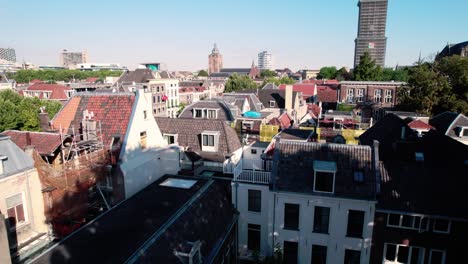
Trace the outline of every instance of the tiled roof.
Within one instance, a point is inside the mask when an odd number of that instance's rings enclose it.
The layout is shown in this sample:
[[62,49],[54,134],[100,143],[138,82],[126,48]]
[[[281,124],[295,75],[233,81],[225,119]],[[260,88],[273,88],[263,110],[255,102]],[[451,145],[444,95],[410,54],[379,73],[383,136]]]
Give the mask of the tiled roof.
[[[25,90],[30,91],[50,91],[52,92],[49,98],[47,99],[58,100],[67,100],[68,98],[66,91],[71,89],[68,87],[56,84],[37,83],[30,86]],[[43,99],[42,93],[39,99]]]
[[223,94],[223,98],[233,97],[238,98],[246,98],[249,100],[249,104],[252,112],[253,111],[260,112],[262,109],[262,104],[259,100],[255,94],[249,93],[232,93],[228,94]]
[[[315,91],[315,84],[299,83],[297,83],[292,85],[293,89],[293,91],[297,92],[301,92],[306,96],[313,96]],[[279,87],[280,90],[285,90],[286,88],[286,84],[281,84]]]
[[327,102],[334,103],[338,101],[338,93],[337,89],[329,86],[318,86],[317,89],[317,100],[315,101],[322,102]]
[[145,83],[149,81],[147,80],[154,79],[154,76],[151,70],[147,69],[136,69],[133,71],[128,71],[123,74],[116,83],[117,84],[121,85],[128,84],[132,84],[133,82],[138,83]]
[[[321,195],[363,199],[375,199],[376,189],[376,175],[373,165],[373,160],[371,147],[366,146],[339,144],[327,144],[307,142],[308,143],[291,141],[280,141],[280,145],[275,147],[279,150],[279,154],[275,153],[274,164],[277,168],[277,175],[274,179],[273,187],[279,190]],[[336,166],[335,185],[334,194],[321,194],[313,191],[314,177],[314,161],[322,161],[335,162]],[[358,183],[354,181],[354,171],[363,171],[364,181]]]
[[308,110],[311,111],[314,117],[314,118],[318,118],[321,113],[321,109],[318,105],[314,104],[308,104]]
[[179,116],[179,118],[193,118],[193,113],[194,109],[218,109],[217,120],[232,121],[236,118],[235,117],[226,103],[220,100],[217,101],[213,100],[201,100],[203,101],[198,101],[184,108],[184,109]]
[[99,77],[88,77],[85,81],[85,82],[90,83],[95,83],[98,79],[99,81]]
[[414,120],[409,123],[408,124],[409,127],[413,129],[425,130],[429,130],[434,128],[430,125],[420,120]]
[[[174,134],[178,134],[178,143],[180,146],[189,147],[191,151],[195,152],[200,156],[205,158],[214,159],[217,161],[224,161],[226,155],[228,155],[241,148],[241,144],[235,130],[229,126],[224,120],[202,119],[194,119],[180,118],[174,119],[163,117],[155,117],[156,121],[162,133]],[[204,131],[216,131],[220,132],[218,151],[213,158],[213,152],[202,152],[201,139],[201,133]]]
[[[1,133],[5,135],[10,136],[12,141],[20,148],[24,150],[26,146],[30,145],[34,147],[41,155],[50,155],[56,151],[60,147],[62,143],[61,137],[59,133],[36,132],[22,131],[12,130],[8,130]],[[28,136],[30,143],[28,144]]]
[[102,136],[104,145],[108,147],[113,136],[119,136],[121,141],[123,141],[131,115],[135,98],[134,94],[117,93],[113,94],[78,94],[71,98],[57,114],[52,121],[53,129],[60,129],[67,134],[72,134],[74,128],[76,134],[81,133],[81,123],[83,119],[83,111],[88,110],[88,112],[94,114],[94,120],[97,120],[98,128],[102,128]]
[[37,79],[33,79],[34,80],[30,81],[30,84],[37,84],[44,83],[44,81]]
[[11,140],[9,136],[3,135],[0,134],[0,156],[4,156],[8,157],[3,161],[3,172],[0,176],[0,179],[34,168],[34,160],[23,151]]
[[310,139],[314,132],[313,130],[309,130],[297,129],[289,128],[281,131],[278,135],[281,139],[282,140],[291,140],[306,141]]
[[280,115],[280,116],[276,118],[272,118],[269,123],[271,125],[278,125],[283,129],[289,128],[291,126],[291,122],[292,120],[287,113],[288,112],[284,112],[284,113]]

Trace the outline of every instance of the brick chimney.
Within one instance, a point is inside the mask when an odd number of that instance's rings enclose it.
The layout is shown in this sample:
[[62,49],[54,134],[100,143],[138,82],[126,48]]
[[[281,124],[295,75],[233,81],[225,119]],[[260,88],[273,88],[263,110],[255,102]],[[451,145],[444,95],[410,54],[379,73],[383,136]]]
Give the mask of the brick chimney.
[[40,108],[41,112],[39,114],[40,123],[40,127],[43,132],[51,131],[50,130],[50,121],[49,116],[44,106]]

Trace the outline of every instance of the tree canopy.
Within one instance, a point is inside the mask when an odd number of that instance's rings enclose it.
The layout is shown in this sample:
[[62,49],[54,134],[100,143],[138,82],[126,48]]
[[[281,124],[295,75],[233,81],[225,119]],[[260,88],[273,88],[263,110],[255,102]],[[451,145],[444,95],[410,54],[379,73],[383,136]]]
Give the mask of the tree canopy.
[[45,107],[49,115],[49,118],[53,118],[57,112],[61,109],[62,105],[61,102],[49,100],[41,100],[36,97],[32,98],[23,97],[11,90],[5,90],[0,92],[0,132],[7,130],[40,131],[39,116],[40,108]]
[[202,77],[208,77],[208,72],[207,71],[202,69],[203,70],[198,71],[198,72],[197,76]]
[[278,74],[274,71],[267,69],[263,70],[262,69],[260,76],[263,78],[272,77],[276,77],[277,75]]
[[257,85],[249,76],[245,75],[238,75],[234,73],[228,79],[225,85],[225,91],[226,93],[247,89],[256,89]]
[[273,83],[278,86],[282,84],[295,84],[296,82],[295,80],[288,77],[277,78],[271,77],[269,78],[265,78],[262,84],[261,83],[261,87],[263,87],[267,84],[269,83]]
[[123,73],[120,71],[112,71],[108,70],[92,71],[68,70],[20,70],[13,74],[8,77],[15,80],[19,83],[28,83],[33,80],[36,79],[44,81],[53,81],[51,82],[60,81],[69,81],[73,79],[79,80],[84,79],[91,77],[96,77],[102,79],[106,77],[118,77]]
[[368,52],[365,52],[360,58],[360,63],[354,68],[353,72],[354,76],[354,80],[359,81],[378,81],[382,79],[382,73],[383,75],[382,68],[378,65],[376,65],[375,60],[373,60]]
[[327,67],[322,67],[320,70],[319,74],[317,75],[317,79],[335,79],[337,75],[337,68],[334,66],[331,66]]

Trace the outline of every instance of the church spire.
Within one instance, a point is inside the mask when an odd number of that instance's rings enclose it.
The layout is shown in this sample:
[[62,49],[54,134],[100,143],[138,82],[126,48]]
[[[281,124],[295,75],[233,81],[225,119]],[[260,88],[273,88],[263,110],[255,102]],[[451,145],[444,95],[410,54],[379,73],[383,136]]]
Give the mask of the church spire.
[[219,51],[217,47],[217,45],[218,44],[214,43],[214,48],[212,49],[212,53],[219,53]]

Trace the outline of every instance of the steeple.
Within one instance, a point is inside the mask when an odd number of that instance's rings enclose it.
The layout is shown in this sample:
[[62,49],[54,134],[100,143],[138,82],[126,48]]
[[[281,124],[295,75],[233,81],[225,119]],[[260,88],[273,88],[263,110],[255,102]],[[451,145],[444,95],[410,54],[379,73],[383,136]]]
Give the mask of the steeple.
[[219,53],[219,51],[217,47],[217,45],[218,44],[214,43],[214,48],[212,50],[212,54]]

